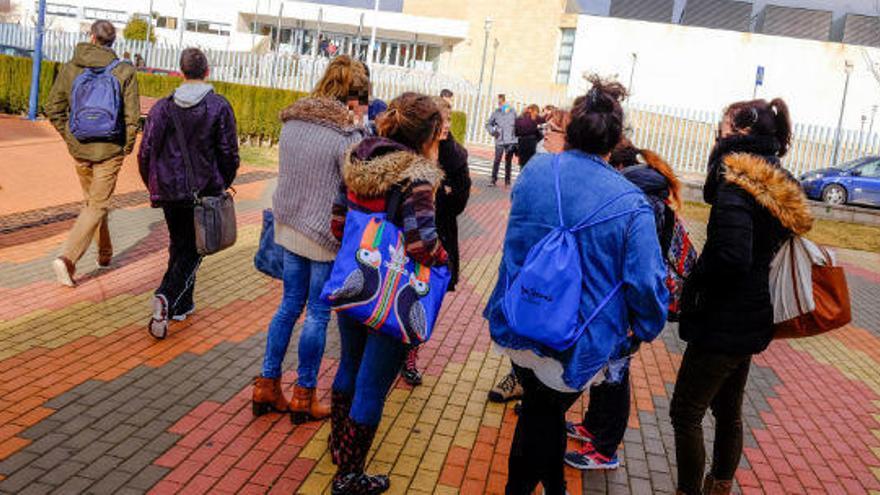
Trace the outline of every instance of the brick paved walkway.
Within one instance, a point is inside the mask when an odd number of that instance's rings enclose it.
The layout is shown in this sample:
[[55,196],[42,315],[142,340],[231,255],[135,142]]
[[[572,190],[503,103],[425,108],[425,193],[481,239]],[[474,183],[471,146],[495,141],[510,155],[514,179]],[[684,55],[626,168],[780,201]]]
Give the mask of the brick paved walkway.
[[[325,493],[333,470],[326,448],[329,425],[317,423],[296,427],[279,414],[253,419],[249,408],[250,381],[259,371],[266,328],[280,297],[280,285],[253,270],[251,260],[257,244],[261,208],[269,204],[274,181],[258,177],[239,187],[240,240],[234,248],[206,260],[200,272],[196,300],[198,312],[190,321],[173,326],[168,340],[156,343],[145,332],[151,294],[163,272],[167,239],[160,213],[133,199],[111,215],[111,227],[118,252],[116,269],[103,273],[90,273],[75,291],[54,285],[47,264],[63,240],[69,220],[31,225],[0,237],[0,493]],[[840,254],[850,270],[856,325],[821,338],[775,344],[755,361],[745,400],[746,453],[736,480],[744,493],[864,493],[880,489],[880,256],[849,252]],[[503,189],[477,189],[462,222],[464,273],[460,290],[448,296],[434,339],[424,348],[425,385],[414,389],[400,383],[391,391],[369,469],[392,473],[392,493],[502,493],[507,458],[515,418],[511,407],[485,403],[486,392],[509,366],[491,350],[487,327],[480,313],[493,283],[508,204]],[[568,473],[571,493],[671,493],[675,459],[667,407],[682,349],[673,327],[637,355],[632,370],[634,402],[620,470],[608,473]],[[331,328],[319,389],[327,397],[338,353],[337,332]],[[285,361],[285,382],[292,383],[296,366],[295,345]],[[582,412],[583,401],[570,411],[573,419]],[[91,253],[79,267],[94,266]],[[0,217],[4,228],[16,216]]]

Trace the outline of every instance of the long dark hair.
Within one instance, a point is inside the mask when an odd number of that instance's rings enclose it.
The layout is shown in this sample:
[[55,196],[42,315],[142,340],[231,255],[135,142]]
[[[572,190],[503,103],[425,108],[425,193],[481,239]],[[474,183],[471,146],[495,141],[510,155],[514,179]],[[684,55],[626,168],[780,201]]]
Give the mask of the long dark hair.
[[575,100],[571,113],[571,118],[566,130],[566,148],[571,149],[577,149],[592,154],[605,155],[612,151],[620,141],[623,134],[624,122],[624,115],[621,103],[626,97],[628,93],[623,85],[615,81],[608,81],[597,75],[592,75],[587,78],[592,85],[591,89],[584,95]]

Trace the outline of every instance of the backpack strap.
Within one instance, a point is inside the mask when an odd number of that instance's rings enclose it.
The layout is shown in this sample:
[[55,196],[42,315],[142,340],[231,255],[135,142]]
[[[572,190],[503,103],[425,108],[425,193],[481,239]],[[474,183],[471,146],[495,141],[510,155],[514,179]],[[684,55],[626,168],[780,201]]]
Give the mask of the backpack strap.
[[562,202],[560,182],[560,172],[559,168],[562,154],[557,154],[554,159],[553,166],[555,181],[555,188],[557,204],[557,209],[559,221],[559,228],[565,228],[562,209]]
[[192,158],[183,129],[180,114],[180,108],[174,103],[173,94],[169,98],[169,113],[171,117],[176,137],[186,169],[186,178],[187,188],[193,196],[195,202],[198,202],[198,195],[199,191],[195,190],[192,186],[195,182],[194,172]]

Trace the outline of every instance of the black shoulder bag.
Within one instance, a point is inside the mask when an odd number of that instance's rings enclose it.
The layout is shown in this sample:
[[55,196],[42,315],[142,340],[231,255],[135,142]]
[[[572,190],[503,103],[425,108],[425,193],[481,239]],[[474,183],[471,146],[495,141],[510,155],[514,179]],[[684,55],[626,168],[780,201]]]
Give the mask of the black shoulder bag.
[[176,138],[186,167],[186,173],[187,187],[193,195],[195,232],[197,252],[202,256],[217,253],[235,244],[237,235],[236,218],[233,197],[229,192],[223,192],[216,196],[201,196],[199,191],[194,188],[195,180],[192,158],[183,129],[180,116],[181,109],[171,100],[170,113],[174,125]]

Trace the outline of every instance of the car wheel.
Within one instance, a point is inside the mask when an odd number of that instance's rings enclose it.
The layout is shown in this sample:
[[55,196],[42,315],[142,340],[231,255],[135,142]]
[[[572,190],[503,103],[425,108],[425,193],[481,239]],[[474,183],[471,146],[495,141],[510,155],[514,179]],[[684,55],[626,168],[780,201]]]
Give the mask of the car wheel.
[[841,185],[832,184],[825,188],[822,193],[822,199],[826,204],[835,205],[842,205],[846,203],[847,199],[847,192]]

